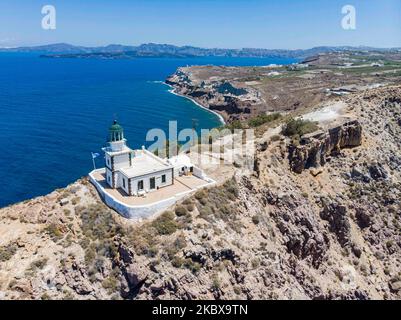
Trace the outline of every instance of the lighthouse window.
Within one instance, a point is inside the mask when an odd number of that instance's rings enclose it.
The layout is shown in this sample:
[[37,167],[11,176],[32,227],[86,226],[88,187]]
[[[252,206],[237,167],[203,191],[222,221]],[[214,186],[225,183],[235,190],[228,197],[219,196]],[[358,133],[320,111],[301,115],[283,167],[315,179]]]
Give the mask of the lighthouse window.
[[126,182],[124,178],[123,180],[123,188],[127,187],[126,186]]
[[143,180],[142,180],[138,182],[138,190],[140,191],[144,189]]
[[161,179],[162,183],[166,183],[166,175],[162,175]]

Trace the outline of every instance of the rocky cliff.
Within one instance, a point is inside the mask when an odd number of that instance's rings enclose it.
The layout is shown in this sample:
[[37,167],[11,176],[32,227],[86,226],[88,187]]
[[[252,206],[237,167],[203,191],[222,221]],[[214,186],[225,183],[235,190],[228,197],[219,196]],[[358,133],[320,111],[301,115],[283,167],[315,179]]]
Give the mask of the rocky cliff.
[[289,150],[289,159],[292,170],[297,173],[300,173],[304,170],[312,167],[317,168],[324,165],[329,157],[337,155],[345,148],[351,148],[359,146],[362,144],[362,127],[358,121],[354,120],[334,127],[325,132],[317,132],[306,135],[303,136],[300,141],[300,145],[290,145]]
[[401,299],[401,240],[400,236],[401,188],[401,86],[369,90],[343,98],[347,113],[357,119],[302,138],[300,145],[294,147],[291,139],[266,133],[258,141],[254,172],[244,172],[238,164],[233,170],[234,174],[218,186],[199,192],[153,220],[140,222],[127,221],[103,205],[93,187],[84,178],[63,190],[0,210],[0,298],[12,299],[281,299]]

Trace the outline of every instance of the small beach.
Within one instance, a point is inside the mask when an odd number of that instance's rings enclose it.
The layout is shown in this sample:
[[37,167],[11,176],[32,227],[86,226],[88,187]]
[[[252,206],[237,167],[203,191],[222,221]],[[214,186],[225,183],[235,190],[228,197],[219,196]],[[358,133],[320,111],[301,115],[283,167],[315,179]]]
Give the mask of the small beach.
[[189,96],[182,95],[176,92],[176,89],[172,86],[166,83],[167,82],[162,82],[171,89],[169,91],[169,92],[177,96],[182,97],[189,100],[196,105],[201,108],[206,110],[211,113],[217,116],[219,119],[221,123],[221,125],[225,125],[226,123],[222,115],[202,105],[192,98],[188,97]]

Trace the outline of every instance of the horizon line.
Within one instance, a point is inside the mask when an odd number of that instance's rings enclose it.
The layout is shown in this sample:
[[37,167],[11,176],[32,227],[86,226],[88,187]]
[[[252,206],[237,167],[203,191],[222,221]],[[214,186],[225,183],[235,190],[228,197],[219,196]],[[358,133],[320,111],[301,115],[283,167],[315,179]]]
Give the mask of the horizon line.
[[186,44],[184,45],[180,45],[169,43],[146,42],[138,44],[130,44],[112,43],[100,45],[78,45],[67,42],[52,42],[50,43],[29,45],[11,46],[0,46],[0,49],[9,49],[30,48],[46,46],[59,45],[67,45],[75,47],[90,48],[98,48],[111,46],[115,45],[115,46],[138,47],[142,45],[150,45],[148,44],[174,46],[179,48],[188,47],[211,50],[238,50],[251,49],[274,50],[296,51],[301,50],[308,50],[316,48],[357,48],[364,49],[362,48],[377,49],[401,49],[401,46],[397,47],[392,46],[388,47],[375,47],[367,45],[318,45],[310,47],[300,48],[274,48],[252,47],[231,48],[217,47],[204,47]]

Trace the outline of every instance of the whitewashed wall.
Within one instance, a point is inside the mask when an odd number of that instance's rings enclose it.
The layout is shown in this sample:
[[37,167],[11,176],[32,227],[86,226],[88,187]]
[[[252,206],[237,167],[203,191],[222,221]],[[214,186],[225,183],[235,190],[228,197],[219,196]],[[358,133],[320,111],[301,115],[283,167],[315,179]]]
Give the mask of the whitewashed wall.
[[[120,172],[116,172],[115,174],[117,177],[117,188],[122,188],[128,195],[129,193],[129,185],[128,178],[127,178],[122,174]],[[125,188],[124,185],[123,180],[125,180]]]
[[111,164],[112,164],[110,155],[107,153],[105,153],[105,161],[106,167],[107,167],[111,168]]
[[205,173],[199,168],[194,166],[193,169],[193,175],[197,177],[205,180],[207,177]]
[[130,166],[129,157],[129,153],[126,153],[124,154],[113,156],[114,160],[114,170],[119,170],[117,169],[125,168]]
[[112,174],[111,169],[110,171],[107,167],[106,169],[106,181],[108,185],[112,187]]
[[[160,188],[168,186],[172,184],[173,182],[172,169],[165,169],[167,170],[158,171],[157,173],[153,173],[149,174],[139,177],[131,179],[131,190],[133,195],[137,195],[138,191],[138,182],[142,180],[144,183],[144,191],[149,192],[156,191],[158,186]],[[150,178],[153,178],[151,177],[155,177],[155,181],[156,189],[152,190],[150,190]],[[162,184],[162,175],[166,175],[166,183]]]
[[179,200],[193,193],[198,189],[199,189],[216,184],[213,180],[209,179],[211,182],[199,188],[189,191],[177,194],[173,197],[157,202],[148,205],[140,206],[130,206],[122,203],[105,191],[103,187],[96,180],[93,175],[96,172],[104,172],[104,169],[98,169],[89,173],[89,178],[92,184],[95,186],[104,202],[110,207],[115,210],[121,215],[126,218],[131,219],[143,219],[148,218],[157,213],[161,212],[165,210],[169,207],[173,205]]

